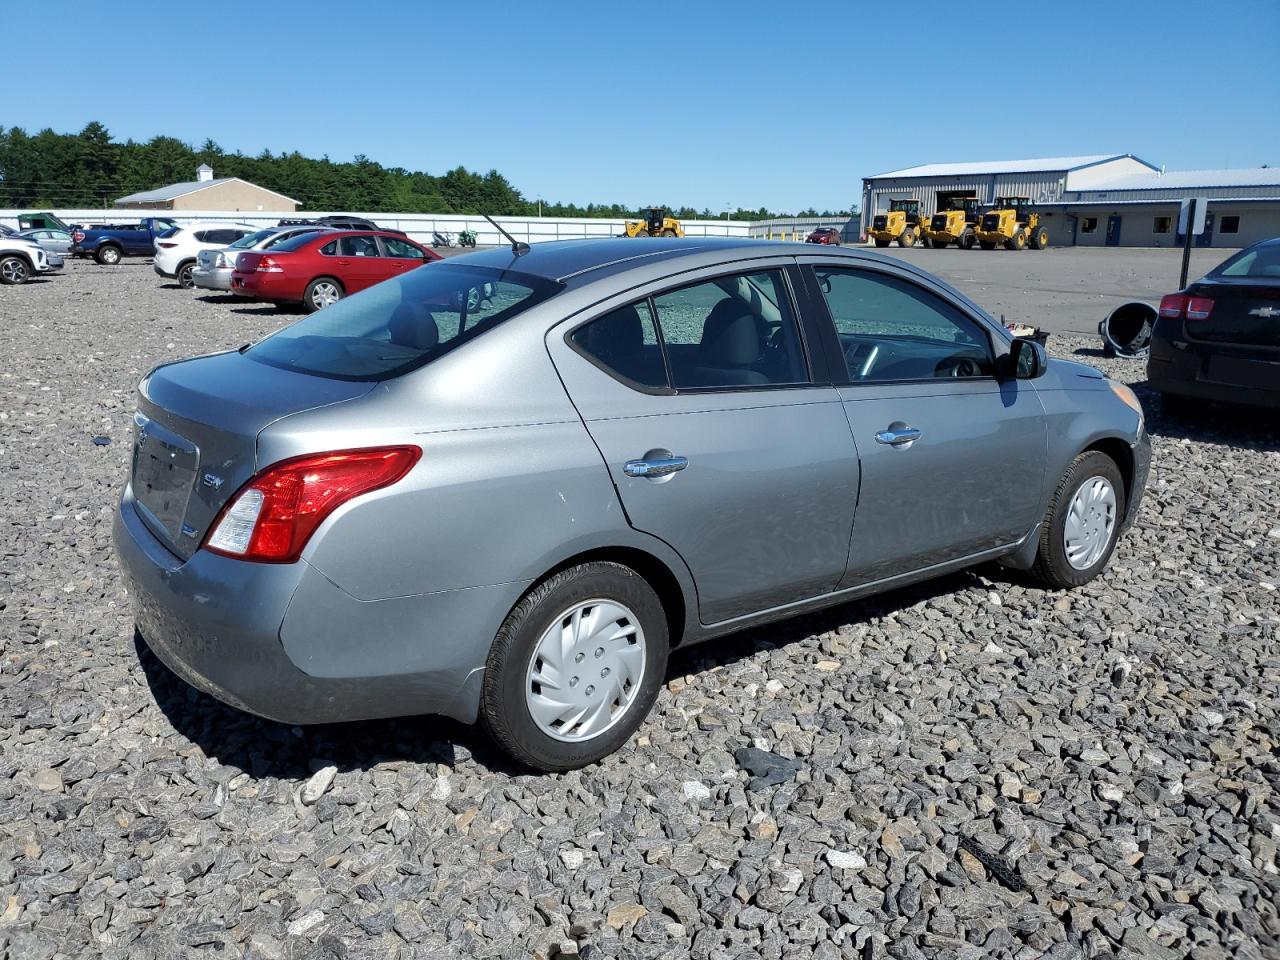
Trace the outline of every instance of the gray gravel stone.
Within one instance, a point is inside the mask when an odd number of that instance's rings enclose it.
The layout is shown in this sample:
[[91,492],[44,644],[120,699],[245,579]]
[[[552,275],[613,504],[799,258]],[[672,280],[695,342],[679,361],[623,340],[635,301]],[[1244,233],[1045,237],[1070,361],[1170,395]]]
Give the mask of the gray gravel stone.
[[[543,777],[512,769],[475,730],[421,718],[295,730],[238,713],[184,686],[134,641],[133,616],[112,558],[109,526],[127,465],[134,386],[153,364],[254,340],[292,318],[269,307],[162,286],[144,262],[112,268],[72,261],[63,276],[0,294],[0,526],[0,956],[328,958],[473,956],[987,958],[1178,957],[1261,960],[1280,956],[1280,800],[1280,592],[1263,586],[1280,580],[1280,427],[1262,415],[1174,420],[1145,388],[1143,366],[1096,357],[1094,342],[1052,337],[1050,349],[1134,384],[1146,407],[1156,456],[1143,513],[1101,578],[1073,592],[1046,592],[1022,576],[989,566],[676,652],[652,717],[633,742],[593,769]],[[752,783],[734,753],[747,744],[782,763],[781,783]]]

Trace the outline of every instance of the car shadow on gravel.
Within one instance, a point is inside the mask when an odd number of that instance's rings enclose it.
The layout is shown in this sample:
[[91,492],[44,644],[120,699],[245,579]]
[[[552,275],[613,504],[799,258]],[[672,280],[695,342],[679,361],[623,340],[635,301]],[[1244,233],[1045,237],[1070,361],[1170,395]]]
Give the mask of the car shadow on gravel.
[[1268,451],[1280,451],[1280,411],[1261,408],[1209,402],[1192,401],[1185,410],[1181,409],[1175,413],[1168,410],[1160,394],[1151,389],[1146,380],[1130,382],[1147,415],[1147,429],[1152,436],[1216,445]]
[[208,294],[204,295],[197,295],[195,299],[201,302],[218,305],[226,305],[238,303],[243,303],[243,298],[233,294]]
[[491,771],[513,776],[534,775],[495,748],[478,728],[443,717],[423,716],[299,727],[272,721],[235,709],[198,690],[176,676],[150,651],[140,633],[135,630],[134,643],[140,666],[155,702],[177,733],[199,747],[207,757],[257,778],[305,781],[320,766],[332,764],[341,771],[366,770],[383,763],[445,764],[452,767],[469,757]]

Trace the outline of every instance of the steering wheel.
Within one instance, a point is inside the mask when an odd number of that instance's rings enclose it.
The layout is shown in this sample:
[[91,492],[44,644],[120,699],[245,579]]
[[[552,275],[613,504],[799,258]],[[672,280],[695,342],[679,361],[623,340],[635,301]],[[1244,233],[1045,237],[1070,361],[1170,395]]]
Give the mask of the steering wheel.
[[950,376],[954,378],[968,378],[981,376],[982,372],[981,368],[977,361],[971,357],[957,357],[951,365]]

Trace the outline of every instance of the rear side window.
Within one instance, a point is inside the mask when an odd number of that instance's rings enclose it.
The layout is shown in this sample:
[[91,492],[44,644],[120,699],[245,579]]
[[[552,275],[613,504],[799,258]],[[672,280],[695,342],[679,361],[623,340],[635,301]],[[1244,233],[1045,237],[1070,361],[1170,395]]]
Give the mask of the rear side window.
[[808,383],[808,373],[790,297],[781,271],[770,270],[726,276],[666,291],[613,312],[574,331],[569,341],[596,364],[631,385],[682,390],[730,390]]
[[636,304],[624,306],[575,329],[570,340],[584,354],[600,367],[631,384],[654,389],[666,388],[668,384],[662,351],[648,300]]
[[889,275],[854,269],[819,267],[814,270],[833,319],[847,365],[850,381],[885,382],[952,378],[967,379],[992,376],[994,367],[989,338],[980,325],[955,307],[912,282]]
[[245,355],[261,362],[286,369],[344,380],[383,380],[414,370],[554,295],[562,288],[556,281],[508,271],[476,267],[433,264],[380,283],[305,318],[250,347]]

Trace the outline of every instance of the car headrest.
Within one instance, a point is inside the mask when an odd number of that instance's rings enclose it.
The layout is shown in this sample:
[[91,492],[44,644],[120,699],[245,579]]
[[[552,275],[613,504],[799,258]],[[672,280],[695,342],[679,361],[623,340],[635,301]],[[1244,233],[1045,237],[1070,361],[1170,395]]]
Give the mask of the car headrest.
[[414,303],[401,303],[393,311],[387,325],[392,343],[404,347],[423,351],[432,349],[439,344],[439,329],[435,318],[423,305]]
[[747,306],[731,298],[725,298],[712,309],[705,322],[700,347],[700,364],[707,366],[729,367],[750,365],[758,360],[763,348],[757,319]]
[[587,347],[592,354],[607,359],[627,358],[642,352],[644,344],[644,331],[641,317],[635,305],[627,305],[600,318],[589,326]]

